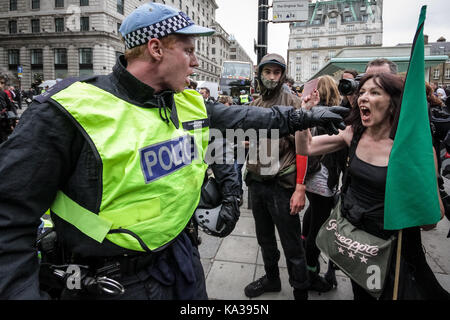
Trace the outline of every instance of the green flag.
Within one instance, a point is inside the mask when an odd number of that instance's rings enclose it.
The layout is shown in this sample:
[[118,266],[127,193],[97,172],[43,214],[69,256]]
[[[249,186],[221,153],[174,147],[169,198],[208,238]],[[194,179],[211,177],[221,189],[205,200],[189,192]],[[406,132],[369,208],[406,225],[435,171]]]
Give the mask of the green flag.
[[433,154],[431,132],[429,122],[425,83],[424,43],[423,29],[426,13],[426,6],[422,6],[417,29],[412,47],[410,60],[403,92],[398,126],[389,160],[386,185],[385,202],[384,228],[388,230],[398,230],[410,227],[437,223],[440,219],[440,212],[435,164]]

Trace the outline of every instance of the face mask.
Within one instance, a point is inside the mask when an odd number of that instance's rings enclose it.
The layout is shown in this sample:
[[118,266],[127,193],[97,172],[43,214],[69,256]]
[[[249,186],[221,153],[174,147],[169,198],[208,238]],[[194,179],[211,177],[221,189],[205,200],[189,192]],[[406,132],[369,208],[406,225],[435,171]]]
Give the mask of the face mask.
[[276,81],[268,80],[263,77],[261,77],[261,80],[264,86],[268,89],[275,89],[277,87],[278,83],[278,81]]

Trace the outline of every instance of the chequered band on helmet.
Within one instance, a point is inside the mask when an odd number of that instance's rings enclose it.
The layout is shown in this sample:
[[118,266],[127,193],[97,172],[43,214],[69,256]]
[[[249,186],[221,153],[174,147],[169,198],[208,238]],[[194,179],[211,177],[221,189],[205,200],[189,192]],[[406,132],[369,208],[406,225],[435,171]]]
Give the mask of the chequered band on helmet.
[[153,38],[161,38],[177,31],[184,28],[194,24],[194,23],[187,15],[180,11],[178,15],[169,18],[161,21],[149,26],[146,26],[129,33],[130,34],[125,35],[125,42],[127,49],[130,49],[144,44]]

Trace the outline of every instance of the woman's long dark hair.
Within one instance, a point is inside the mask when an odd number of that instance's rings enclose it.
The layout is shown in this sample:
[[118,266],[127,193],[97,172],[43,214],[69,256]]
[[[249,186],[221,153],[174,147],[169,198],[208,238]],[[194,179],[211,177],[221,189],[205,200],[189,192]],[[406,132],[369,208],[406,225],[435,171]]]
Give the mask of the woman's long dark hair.
[[388,73],[378,73],[376,74],[366,74],[360,81],[360,83],[356,93],[357,97],[351,110],[349,116],[345,119],[347,124],[352,126],[354,132],[362,132],[365,128],[362,124],[359,107],[358,107],[357,103],[361,88],[367,81],[371,79],[390,96],[390,102],[388,110],[390,123],[392,126],[391,137],[394,138],[399,116],[404,82],[403,78],[394,74]]

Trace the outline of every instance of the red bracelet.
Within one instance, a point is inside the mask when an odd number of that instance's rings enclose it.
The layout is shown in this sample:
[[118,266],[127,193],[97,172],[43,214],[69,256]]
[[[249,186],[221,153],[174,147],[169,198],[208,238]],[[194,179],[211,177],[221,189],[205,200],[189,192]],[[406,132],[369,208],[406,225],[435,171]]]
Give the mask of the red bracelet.
[[306,176],[307,166],[307,162],[308,158],[309,157],[297,154],[296,155],[296,160],[297,174],[296,183],[299,184],[304,184],[304,181]]

